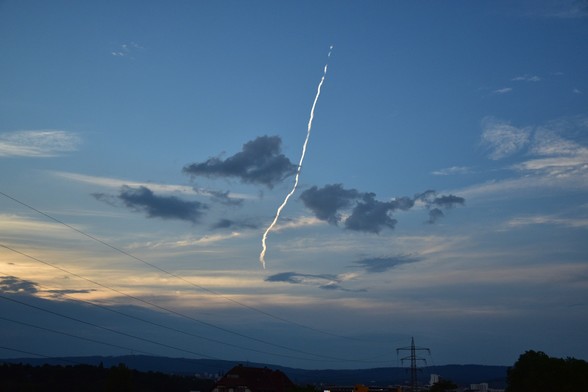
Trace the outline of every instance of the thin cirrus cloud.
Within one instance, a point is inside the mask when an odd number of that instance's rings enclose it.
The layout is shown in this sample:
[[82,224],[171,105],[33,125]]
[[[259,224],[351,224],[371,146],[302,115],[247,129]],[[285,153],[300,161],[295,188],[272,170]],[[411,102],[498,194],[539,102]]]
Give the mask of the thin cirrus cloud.
[[134,42],[130,42],[128,43],[124,43],[119,46],[115,50],[111,51],[111,55],[115,57],[131,57],[132,59],[133,54],[140,50],[144,48],[138,44]]
[[498,94],[504,94],[509,93],[513,91],[513,89],[509,87],[504,87],[506,88],[502,88],[494,90],[493,93]]
[[469,167],[463,166],[454,166],[446,168],[445,168],[434,171],[431,174],[439,176],[460,175],[465,174],[469,174],[473,173],[473,169]]
[[536,75],[530,75],[526,74],[524,75],[518,76],[511,79],[513,81],[532,82],[538,82],[542,80],[542,78]]
[[585,174],[588,162],[588,148],[580,142],[583,136],[573,140],[565,136],[566,134],[577,135],[584,135],[588,127],[588,121],[584,118],[577,118],[566,121],[558,121],[539,127],[516,127],[507,122],[488,117],[483,120],[482,144],[488,148],[489,159],[499,160],[513,155],[520,152],[525,152],[525,159],[512,167],[522,172],[530,172],[553,176]]
[[518,162],[510,163],[508,167],[514,175],[509,178],[490,181],[460,189],[458,193],[469,198],[479,198],[509,195],[513,197],[533,190],[546,189],[557,191],[568,189],[588,189],[588,117],[584,116],[573,116],[557,119],[540,126],[515,128],[509,122],[501,121],[491,117],[482,122],[483,126],[481,144],[488,147],[489,158],[497,161],[505,157],[519,158]]
[[[396,211],[407,211],[414,207],[416,202],[422,202],[428,210],[435,208],[439,211],[432,212],[434,217],[429,219],[429,223],[433,223],[442,216],[441,208],[446,209],[465,204],[465,199],[454,195],[438,196],[436,192],[431,190],[418,194],[413,197],[401,197],[388,201],[378,201],[374,193],[361,192],[355,189],[346,189],[340,184],[332,184],[319,188],[314,186],[304,191],[300,197],[306,207],[312,211],[317,219],[325,221],[333,225],[338,225],[341,221],[347,230],[378,234],[385,228],[394,229],[398,221],[391,214]],[[346,217],[343,219],[343,212],[347,212]]]
[[241,205],[245,199],[251,199],[256,198],[251,195],[231,192],[206,189],[196,187],[188,185],[160,184],[151,182],[144,182],[132,181],[116,178],[93,176],[70,172],[54,171],[50,171],[49,174],[72,181],[109,188],[120,188],[124,186],[135,187],[146,187],[155,192],[162,193],[170,193],[193,194],[207,196],[212,200],[227,205]]
[[76,151],[81,142],[80,137],[74,133],[61,130],[28,130],[26,131],[17,131],[0,134],[0,157],[25,157],[38,158],[55,157],[68,152]]
[[222,178],[236,178],[245,183],[265,185],[270,188],[296,172],[297,166],[281,153],[281,138],[277,136],[261,136],[244,144],[241,151],[225,159],[217,157],[210,158],[204,162],[188,164],[183,168],[183,172],[193,177]]
[[518,128],[505,121],[501,121],[493,117],[487,117],[482,120],[483,131],[481,143],[488,148],[490,158],[494,160],[498,160],[511,155],[519,151],[529,143],[531,134],[531,128]]
[[569,218],[571,217],[562,217],[546,215],[532,215],[530,216],[521,216],[513,218],[506,222],[505,226],[508,228],[519,228],[532,225],[552,225],[577,228],[588,228],[588,219],[579,217]]

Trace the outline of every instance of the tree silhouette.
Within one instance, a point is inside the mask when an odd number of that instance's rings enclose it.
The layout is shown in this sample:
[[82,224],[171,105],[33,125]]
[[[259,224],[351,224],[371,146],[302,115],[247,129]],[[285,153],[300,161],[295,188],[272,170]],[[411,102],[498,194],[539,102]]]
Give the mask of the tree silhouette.
[[117,366],[113,366],[109,371],[105,390],[108,392],[130,392],[134,391],[133,382],[132,378],[133,374],[131,370],[124,364],[121,363]]
[[506,392],[581,392],[588,391],[588,362],[572,358],[561,359],[557,358],[553,358],[542,352],[531,351],[522,354],[512,368],[509,369],[507,375],[507,385]]

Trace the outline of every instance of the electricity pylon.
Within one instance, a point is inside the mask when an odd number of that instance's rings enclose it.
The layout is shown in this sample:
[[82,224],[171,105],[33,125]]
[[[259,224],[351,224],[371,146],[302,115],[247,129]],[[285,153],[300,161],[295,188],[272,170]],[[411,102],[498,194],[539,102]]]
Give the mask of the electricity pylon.
[[417,356],[417,351],[427,351],[430,355],[430,349],[422,347],[416,347],[414,343],[414,337],[411,338],[411,347],[403,347],[395,349],[397,350],[397,356],[399,352],[405,350],[409,350],[411,355],[401,358],[402,363],[407,360],[410,360],[410,377],[411,375],[410,390],[412,392],[417,392],[418,388],[417,383],[417,361],[423,361],[426,365],[426,359]]

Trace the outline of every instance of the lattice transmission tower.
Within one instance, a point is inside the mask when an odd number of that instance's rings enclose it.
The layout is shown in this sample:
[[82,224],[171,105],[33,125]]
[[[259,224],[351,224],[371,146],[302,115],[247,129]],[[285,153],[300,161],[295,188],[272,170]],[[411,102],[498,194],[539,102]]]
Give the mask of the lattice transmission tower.
[[400,358],[402,363],[404,364],[404,361],[410,361],[410,392],[418,392],[417,371],[417,361],[423,361],[426,365],[426,359],[421,357],[417,356],[417,351],[426,351],[430,354],[430,349],[428,348],[415,346],[414,337],[411,338],[411,347],[402,347],[396,349],[398,355],[402,351],[410,351],[410,355]]

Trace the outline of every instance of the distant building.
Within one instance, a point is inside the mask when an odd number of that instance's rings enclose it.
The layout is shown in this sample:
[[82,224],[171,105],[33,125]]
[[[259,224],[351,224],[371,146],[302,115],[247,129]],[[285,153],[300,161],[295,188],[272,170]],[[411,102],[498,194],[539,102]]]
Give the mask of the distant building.
[[486,383],[482,383],[478,384],[472,384],[470,385],[470,389],[471,391],[488,392],[488,384]]
[[489,387],[488,383],[482,383],[478,384],[470,384],[470,389],[467,391],[476,392],[504,392],[504,390],[502,389],[497,389],[489,388]]
[[220,379],[211,392],[290,392],[295,386],[287,376],[282,372],[278,370],[272,370],[268,368],[257,368],[238,365],[233,368]]

